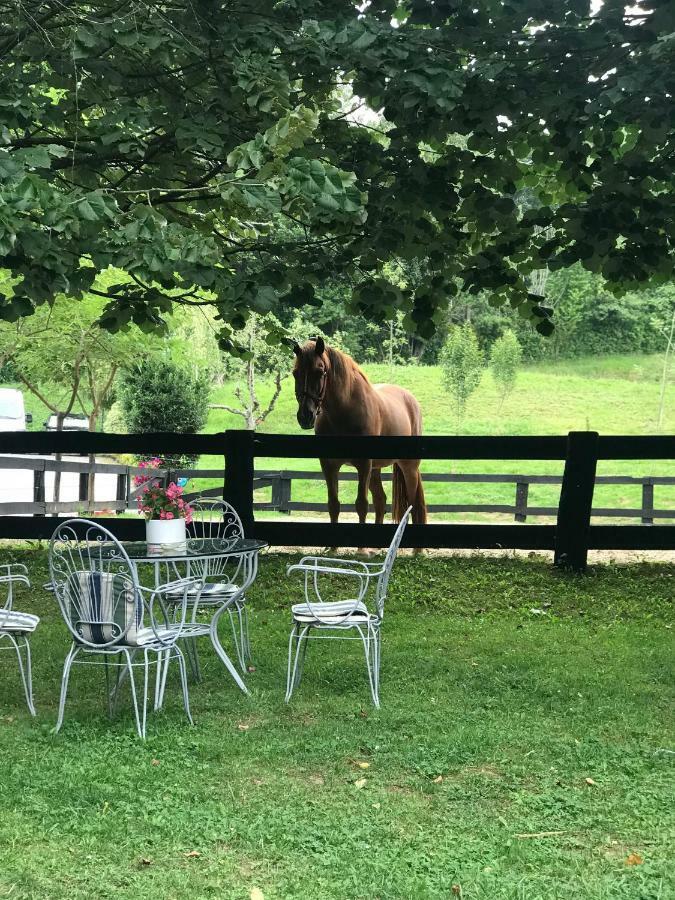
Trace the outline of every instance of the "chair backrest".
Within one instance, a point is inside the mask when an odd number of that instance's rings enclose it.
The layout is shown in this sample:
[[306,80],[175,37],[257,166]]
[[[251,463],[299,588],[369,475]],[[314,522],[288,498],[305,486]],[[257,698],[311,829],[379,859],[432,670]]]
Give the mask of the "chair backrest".
[[187,527],[188,536],[193,542],[202,539],[230,542],[244,537],[244,531],[240,517],[234,508],[223,499],[204,497],[199,497],[189,503],[192,510],[192,521]]
[[[222,499],[207,497],[199,497],[189,503],[192,510],[192,522],[187,526],[188,546],[198,550],[202,541],[213,541],[215,549],[225,549],[238,540],[243,539],[245,535],[241,519],[232,505]],[[203,562],[190,561],[190,574],[207,577],[222,576],[232,581],[236,576],[241,559],[229,559],[223,555]]]
[[143,606],[136,571],[123,547],[110,531],[90,520],[73,518],[60,524],[52,535],[49,548],[49,562],[51,579],[64,621],[77,642],[91,647],[106,648],[122,643],[134,643],[138,632],[142,626]]
[[383,566],[382,572],[378,579],[375,599],[378,615],[382,618],[384,611],[384,604],[386,599],[389,582],[394,563],[403,535],[411,514],[412,506],[410,506],[403,515],[396,530],[391,543],[387,551]]

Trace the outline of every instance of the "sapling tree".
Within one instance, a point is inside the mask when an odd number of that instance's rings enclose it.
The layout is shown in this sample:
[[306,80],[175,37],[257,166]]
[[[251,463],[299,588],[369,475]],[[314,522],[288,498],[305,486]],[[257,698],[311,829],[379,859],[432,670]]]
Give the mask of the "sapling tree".
[[440,356],[443,383],[452,397],[455,413],[457,431],[464,417],[468,400],[481,382],[484,366],[484,356],[479,346],[475,332],[468,321],[465,325],[452,327]]
[[498,412],[501,412],[505,399],[512,391],[515,385],[519,368],[522,360],[522,348],[514,332],[508,329],[494,342],[490,352],[489,365],[497,388],[498,398]]

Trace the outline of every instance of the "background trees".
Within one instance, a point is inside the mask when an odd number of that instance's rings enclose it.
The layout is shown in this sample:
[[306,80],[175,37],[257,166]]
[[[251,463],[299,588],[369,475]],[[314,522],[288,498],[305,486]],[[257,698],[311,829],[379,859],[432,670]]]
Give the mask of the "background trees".
[[[12,321],[62,293],[100,292],[109,303],[102,321],[112,330],[131,320],[146,328],[157,327],[174,304],[213,303],[218,311],[222,345],[227,347],[251,311],[264,315],[279,303],[293,309],[313,304],[317,289],[332,275],[348,279],[350,310],[383,324],[403,312],[407,331],[430,339],[457,290],[511,304],[544,333],[552,330],[546,305],[528,291],[530,271],[566,269],[577,261],[616,288],[672,276],[672,98],[675,88],[675,13],[669,0],[652,0],[647,8],[606,1],[589,16],[588,2],[524,0],[518,3],[375,0],[357,11],[353,4],[310,0],[274,4],[262,14],[255,0],[240,0],[235,11],[214,0],[186,4],[19,2],[0,2],[2,126],[0,130],[0,253],[13,286],[0,297],[0,316]],[[422,283],[400,285],[385,268],[393,259],[426,260],[427,276]],[[112,264],[130,277],[104,286],[98,277]],[[527,210],[517,201],[525,188],[530,194]]]

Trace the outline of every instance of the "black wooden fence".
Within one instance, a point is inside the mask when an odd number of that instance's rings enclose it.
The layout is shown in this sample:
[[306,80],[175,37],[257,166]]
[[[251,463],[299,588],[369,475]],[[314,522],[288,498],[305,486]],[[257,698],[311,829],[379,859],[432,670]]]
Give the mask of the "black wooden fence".
[[[572,432],[566,436],[368,437],[311,437],[230,431],[216,434],[180,435],[165,433],[141,435],[23,432],[0,434],[0,454],[52,454],[79,455],[113,453],[172,455],[189,453],[222,455],[225,460],[224,495],[239,511],[247,532],[278,546],[387,546],[392,536],[392,525],[331,524],[302,521],[254,521],[255,460],[259,458],[387,458],[527,460],[556,459],[565,461],[556,524],[516,525],[494,524],[434,524],[408,527],[404,543],[410,547],[489,549],[553,549],[556,565],[583,570],[589,549],[671,549],[675,547],[675,525],[590,525],[597,460],[617,459],[675,459],[675,436],[600,436],[595,432]],[[54,517],[0,515],[0,538],[46,538],[51,534],[57,523]],[[130,519],[110,519],[108,525],[123,539],[143,537],[143,522]]]
[[[135,475],[149,476],[147,468],[89,459],[85,461],[30,457],[0,456],[0,481],[16,470],[32,471],[32,494],[30,500],[0,501],[0,515],[52,515],[99,511],[118,514],[136,510],[136,500],[144,485],[135,485]],[[531,502],[530,487],[544,485],[557,486],[562,484],[562,475],[425,472],[424,477],[425,488],[430,484],[511,486],[514,491],[513,503],[473,502],[436,503],[427,501],[427,510],[431,515],[453,513],[505,514],[522,523],[531,518],[557,517],[558,505],[536,505]],[[254,497],[254,512],[271,511],[287,514],[295,512],[328,513],[328,502],[294,499],[293,482],[323,481],[323,474],[318,471],[255,468],[254,493],[269,489],[270,495],[266,498]],[[596,476],[595,485],[618,485],[640,487],[640,504],[629,507],[592,506],[592,516],[607,518],[639,518],[642,524],[653,524],[656,519],[675,519],[675,509],[656,505],[654,490],[656,486],[675,487],[675,476],[649,476],[610,475]],[[152,478],[165,485],[180,478],[191,480],[217,480],[216,486],[188,491],[183,495],[188,502],[200,497],[220,497],[223,493],[224,468],[215,469],[191,468],[168,469],[160,467],[152,470]],[[77,496],[63,500],[63,484],[59,501],[48,500],[46,474],[51,473],[78,474]],[[359,476],[353,470],[342,470],[339,482],[356,485]],[[101,476],[109,479],[109,492],[102,497],[96,490]],[[392,482],[390,469],[381,476],[384,482]],[[390,503],[385,512],[390,513]]]

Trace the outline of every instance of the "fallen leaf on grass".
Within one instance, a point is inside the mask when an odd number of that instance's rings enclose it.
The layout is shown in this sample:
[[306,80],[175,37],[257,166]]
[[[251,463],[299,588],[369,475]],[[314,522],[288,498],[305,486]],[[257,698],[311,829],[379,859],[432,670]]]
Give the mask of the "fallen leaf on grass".
[[367,779],[366,778],[362,778],[360,779],[359,779],[354,782],[354,786],[358,789],[362,789],[367,783]]
[[147,857],[141,857],[139,861],[140,865],[144,866],[148,866],[152,865],[152,859]]
[[250,900],[264,900],[264,894],[259,888],[255,887],[250,890]]
[[201,853],[196,850],[192,850],[184,854],[185,858],[197,858],[201,857]]
[[370,763],[363,761],[357,761],[356,764],[360,769],[367,769],[370,767]]
[[585,779],[585,783],[590,786],[597,786],[597,784],[592,778],[588,777]]
[[250,673],[252,673],[256,671],[256,666],[250,665],[247,666],[247,671]]
[[438,784],[442,783],[443,781],[443,776],[441,775],[439,775],[433,779],[433,783]]
[[153,758],[151,761],[151,765],[155,766],[159,766],[160,764],[160,760],[158,759]]
[[631,853],[624,861],[626,865],[633,866],[642,864],[644,861],[640,855],[635,853]]
[[462,897],[462,892],[461,885],[457,884],[453,884],[451,890],[452,888],[452,894],[456,896]]
[[238,723],[236,728],[240,731],[248,731],[250,727],[250,725],[245,723]]
[[378,810],[381,808],[381,804],[378,802],[374,803],[373,802],[372,807],[377,810]]

